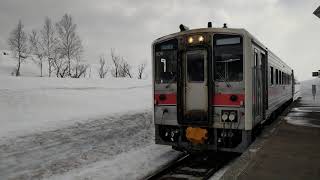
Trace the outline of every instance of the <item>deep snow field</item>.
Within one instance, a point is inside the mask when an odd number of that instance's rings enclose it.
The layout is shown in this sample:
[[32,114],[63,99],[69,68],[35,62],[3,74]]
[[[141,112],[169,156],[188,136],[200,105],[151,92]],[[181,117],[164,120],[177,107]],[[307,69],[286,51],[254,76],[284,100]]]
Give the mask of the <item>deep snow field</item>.
[[17,63],[10,56],[1,54],[0,60],[0,179],[109,179],[137,179],[141,178],[179,155],[169,147],[154,145],[154,131],[152,117],[152,89],[150,80],[110,78],[100,79],[96,78],[66,79],[57,78],[39,77],[39,68],[31,61],[22,64],[21,77],[15,77],[10,75]]

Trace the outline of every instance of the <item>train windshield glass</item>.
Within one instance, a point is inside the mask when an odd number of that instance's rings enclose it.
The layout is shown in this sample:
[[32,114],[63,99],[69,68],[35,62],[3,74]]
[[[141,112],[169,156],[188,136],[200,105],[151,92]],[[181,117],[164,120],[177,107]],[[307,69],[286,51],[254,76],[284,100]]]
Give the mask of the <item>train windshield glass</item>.
[[166,42],[155,45],[155,81],[158,83],[171,83],[176,81],[177,60],[177,40],[171,40]]
[[215,72],[215,76],[214,76],[216,81],[228,81],[235,82],[242,81],[243,79],[243,52],[242,39],[240,36],[234,35],[224,35],[220,34],[222,35],[214,35],[214,44]]

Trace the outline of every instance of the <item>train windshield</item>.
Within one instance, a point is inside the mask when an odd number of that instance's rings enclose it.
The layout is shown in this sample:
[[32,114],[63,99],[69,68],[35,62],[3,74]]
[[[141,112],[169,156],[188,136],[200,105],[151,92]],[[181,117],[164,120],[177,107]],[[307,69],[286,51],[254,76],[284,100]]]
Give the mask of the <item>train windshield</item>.
[[227,35],[217,34],[219,35],[214,35],[214,42],[213,40],[214,46],[214,50],[215,66],[214,70],[215,74],[214,79],[217,81],[228,81],[235,82],[242,81],[243,79],[243,48],[242,37],[237,35]]
[[171,83],[176,81],[177,61],[177,40],[171,40],[166,42],[155,45],[155,81],[158,83]]

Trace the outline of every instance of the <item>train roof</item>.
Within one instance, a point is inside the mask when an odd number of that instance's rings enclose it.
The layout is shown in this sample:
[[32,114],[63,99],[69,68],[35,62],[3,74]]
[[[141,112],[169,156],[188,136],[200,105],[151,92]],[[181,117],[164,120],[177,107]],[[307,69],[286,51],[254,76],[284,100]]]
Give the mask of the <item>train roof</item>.
[[173,38],[174,37],[184,35],[196,33],[206,33],[210,32],[214,33],[229,33],[240,34],[244,35],[248,33],[245,29],[229,28],[199,28],[197,29],[192,29],[184,31],[178,32],[161,37],[157,39],[153,42],[153,44],[159,42],[169,39]]
[[179,36],[196,33],[223,33],[238,34],[249,37],[250,38],[257,44],[262,48],[268,51],[269,55],[270,55],[276,58],[282,62],[283,64],[291,69],[290,66],[289,66],[276,55],[270,50],[262,43],[244,28],[217,28],[211,27],[213,28],[202,28],[192,29],[174,33],[158,38],[155,40],[154,40],[152,44],[153,44],[164,41],[170,39],[175,38],[173,37]]

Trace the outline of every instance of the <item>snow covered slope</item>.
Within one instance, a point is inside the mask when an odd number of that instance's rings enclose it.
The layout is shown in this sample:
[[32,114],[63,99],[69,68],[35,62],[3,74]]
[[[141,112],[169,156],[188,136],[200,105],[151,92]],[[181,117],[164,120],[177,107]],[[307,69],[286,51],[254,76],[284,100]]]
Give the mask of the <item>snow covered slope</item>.
[[135,111],[142,111],[151,110],[152,104],[151,83],[145,80],[123,79],[69,79],[30,77],[20,77],[0,76],[0,112],[1,116],[0,137],[9,137],[34,132],[57,128],[77,122],[100,118],[117,113],[123,113]]

